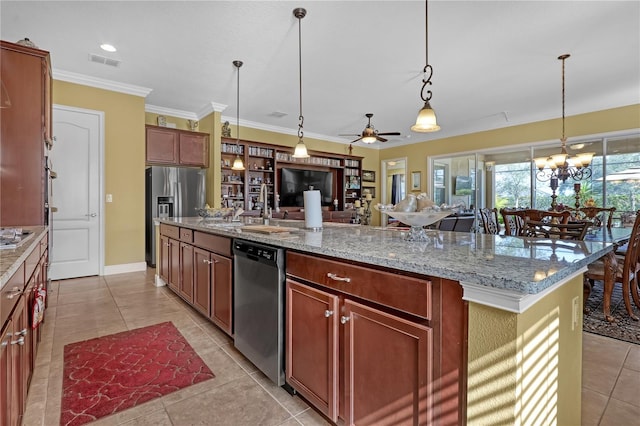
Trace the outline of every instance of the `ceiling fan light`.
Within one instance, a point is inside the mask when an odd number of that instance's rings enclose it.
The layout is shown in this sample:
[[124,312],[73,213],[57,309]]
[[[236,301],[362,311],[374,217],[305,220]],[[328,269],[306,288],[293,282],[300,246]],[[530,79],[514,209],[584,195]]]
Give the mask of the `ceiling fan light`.
[[424,106],[419,112],[416,121],[415,125],[411,127],[411,130],[415,132],[432,132],[440,130],[439,124],[438,126],[435,111],[431,107],[428,101],[426,101]]
[[245,168],[243,162],[243,161],[239,155],[237,155],[232,166],[232,170],[245,170]]
[[295,148],[294,154],[291,156],[294,158],[309,158],[309,155],[306,146],[303,141],[304,140],[300,139],[297,144]]
[[377,140],[376,136],[366,136],[361,138],[362,142],[368,144],[372,144],[376,142]]

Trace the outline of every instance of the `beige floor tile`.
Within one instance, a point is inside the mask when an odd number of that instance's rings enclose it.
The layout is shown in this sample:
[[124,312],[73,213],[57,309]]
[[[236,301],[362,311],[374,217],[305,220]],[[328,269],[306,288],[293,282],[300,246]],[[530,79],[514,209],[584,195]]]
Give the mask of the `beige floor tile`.
[[150,414],[136,418],[128,422],[121,424],[127,426],[174,426],[170,419],[168,413],[164,410],[154,412]]
[[97,276],[92,277],[88,277],[58,281],[58,291],[59,295],[67,296],[78,293],[82,293],[86,291],[94,291],[98,289],[106,288],[106,283],[103,277]]
[[587,389],[607,395],[610,395],[613,390],[618,374],[621,369],[622,363],[618,365],[613,365],[594,359],[587,360],[583,359],[582,384],[583,389]]
[[138,419],[146,417],[155,413],[162,413],[167,416],[160,398],[155,399],[134,407],[97,420],[97,421],[91,423],[92,426],[99,426],[118,425],[126,423],[129,424],[147,424],[145,423],[129,423]]
[[624,402],[640,407],[640,373],[637,371],[624,368],[621,371],[613,391],[611,397]]
[[582,401],[581,410],[582,426],[596,426],[598,425],[606,407],[609,397],[600,393],[587,389],[582,389]]
[[624,367],[635,371],[640,372],[640,345],[632,345],[625,361]]
[[320,414],[312,409],[310,408],[299,415],[295,417],[302,425],[309,426],[331,426],[332,424]]
[[298,396],[290,394],[280,386],[278,386],[269,379],[261,372],[258,371],[250,375],[255,380],[275,399],[293,416],[297,416],[309,408],[308,404]]
[[611,398],[606,408],[599,426],[630,426],[639,424],[640,414],[640,407],[635,405],[628,404],[628,403]]
[[302,424],[295,418],[291,418],[289,419],[288,419],[279,425],[280,426],[299,426]]
[[179,425],[260,425],[264,426],[279,425],[292,416],[261,387],[248,376],[225,384],[209,391],[165,407],[173,423]]

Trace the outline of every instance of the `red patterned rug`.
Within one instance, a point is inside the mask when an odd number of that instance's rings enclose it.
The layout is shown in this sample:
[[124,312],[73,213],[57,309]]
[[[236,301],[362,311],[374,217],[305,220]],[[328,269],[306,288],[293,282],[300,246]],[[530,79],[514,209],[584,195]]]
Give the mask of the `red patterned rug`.
[[188,386],[216,377],[170,321],[159,324],[66,345],[64,349],[64,369],[61,414],[60,425],[81,425],[132,407]]

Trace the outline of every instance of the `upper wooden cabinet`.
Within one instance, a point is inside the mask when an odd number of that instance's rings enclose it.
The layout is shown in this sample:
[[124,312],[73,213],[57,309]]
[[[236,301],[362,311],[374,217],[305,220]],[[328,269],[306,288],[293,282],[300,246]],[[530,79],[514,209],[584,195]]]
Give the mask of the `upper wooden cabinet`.
[[0,110],[0,149],[2,153],[0,157],[0,226],[44,225],[45,221],[45,164],[46,146],[51,144],[51,87],[50,58],[48,52],[0,40],[1,51],[0,60],[3,96],[8,94],[9,102],[5,103],[4,97]]
[[209,135],[205,133],[193,132],[158,126],[146,125],[146,163],[150,165],[189,166],[200,167],[205,168],[209,166]]

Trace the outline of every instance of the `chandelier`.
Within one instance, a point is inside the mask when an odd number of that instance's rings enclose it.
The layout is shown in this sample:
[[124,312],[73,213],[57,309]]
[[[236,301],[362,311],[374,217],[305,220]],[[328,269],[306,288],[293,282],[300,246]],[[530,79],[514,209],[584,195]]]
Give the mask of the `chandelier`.
[[304,118],[302,110],[302,64],[301,41],[301,21],[306,15],[306,9],[302,8],[295,8],[293,11],[294,16],[298,19],[298,30],[299,76],[299,113],[298,136],[298,143],[296,144],[294,152],[292,156],[294,158],[309,158],[308,151],[303,139],[304,135],[303,128]]
[[536,176],[537,180],[543,182],[550,181],[550,186],[552,190],[552,199],[551,208],[555,209],[557,196],[555,193],[558,187],[560,181],[565,182],[570,178],[579,183],[574,183],[574,190],[576,194],[576,211],[579,207],[580,180],[589,179],[592,175],[592,171],[590,167],[592,159],[595,153],[591,152],[587,153],[580,153],[573,157],[569,156],[566,148],[565,123],[565,60],[570,57],[570,54],[563,54],[557,58],[562,61],[562,125],[561,150],[559,154],[554,154],[548,157],[533,158],[537,169]]

